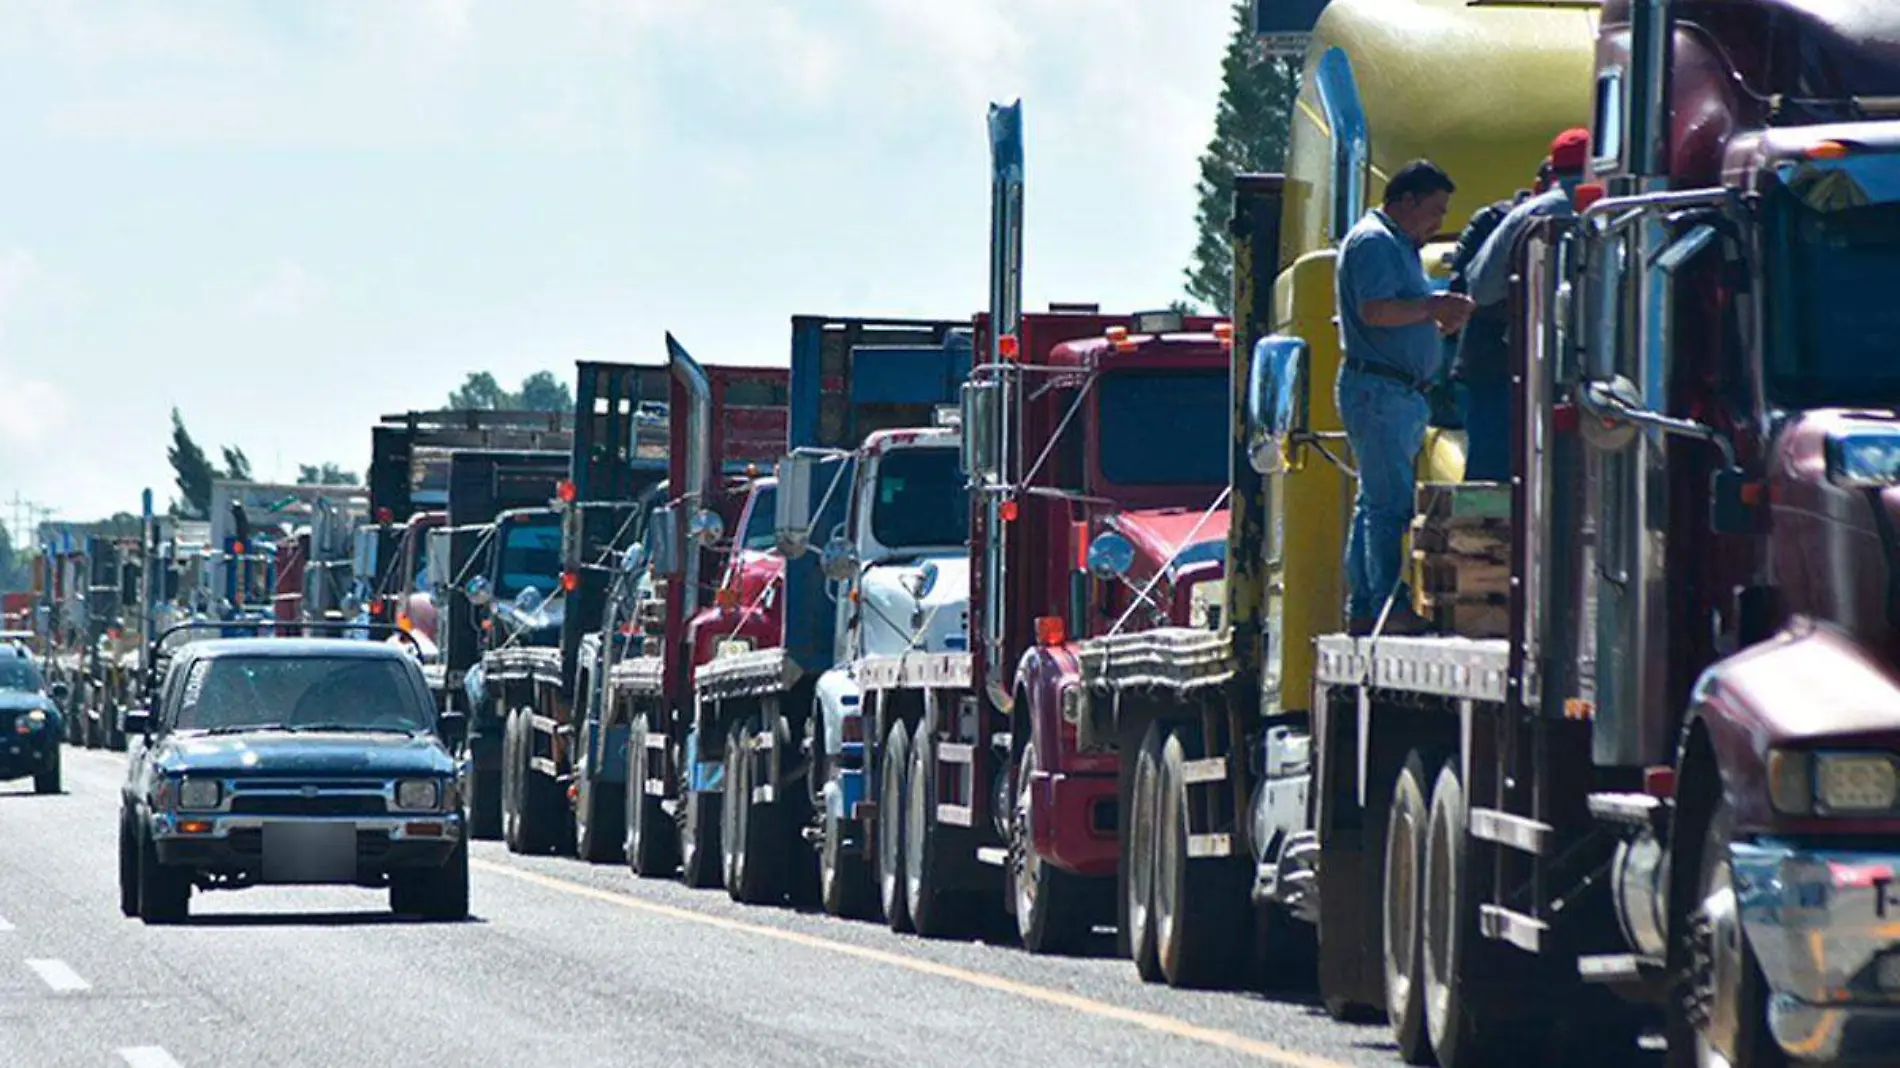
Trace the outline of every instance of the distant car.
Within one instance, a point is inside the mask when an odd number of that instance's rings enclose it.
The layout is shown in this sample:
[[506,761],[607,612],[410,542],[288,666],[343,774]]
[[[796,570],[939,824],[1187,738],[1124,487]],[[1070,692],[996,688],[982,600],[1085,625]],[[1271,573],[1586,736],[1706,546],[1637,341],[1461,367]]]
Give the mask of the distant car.
[[150,709],[126,713],[126,733],[134,742],[122,794],[120,880],[122,912],[153,924],[184,921],[192,890],[239,889],[260,884],[386,886],[395,913],[447,920],[465,919],[469,908],[468,841],[450,742],[463,717],[437,713],[414,657],[398,646],[341,639],[239,638],[187,643],[173,653]]
[[0,781],[32,777],[36,794],[57,794],[61,788],[61,758],[63,682],[49,688],[31,654],[21,643],[0,642]]

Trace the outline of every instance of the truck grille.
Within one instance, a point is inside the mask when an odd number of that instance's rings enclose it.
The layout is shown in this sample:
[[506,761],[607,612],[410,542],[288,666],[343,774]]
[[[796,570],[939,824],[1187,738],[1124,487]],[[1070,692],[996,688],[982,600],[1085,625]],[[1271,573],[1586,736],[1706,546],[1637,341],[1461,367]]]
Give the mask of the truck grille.
[[381,795],[348,794],[322,794],[312,797],[288,794],[268,794],[250,795],[238,794],[231,799],[230,812],[235,815],[282,816],[379,816],[388,814],[388,805]]

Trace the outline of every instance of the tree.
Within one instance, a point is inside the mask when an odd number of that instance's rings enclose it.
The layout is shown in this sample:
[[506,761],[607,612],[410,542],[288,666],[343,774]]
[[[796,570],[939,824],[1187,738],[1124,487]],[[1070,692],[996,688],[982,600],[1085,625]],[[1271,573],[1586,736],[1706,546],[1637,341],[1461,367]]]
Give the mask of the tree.
[[13,591],[25,585],[20,579],[19,568],[20,557],[14,550],[9,532],[4,525],[0,525],[0,591]]
[[242,449],[234,446],[223,446],[222,452],[226,462],[224,473],[225,478],[238,481],[253,481],[250,463]]
[[575,405],[567,383],[558,380],[549,371],[539,371],[525,379],[517,396],[518,406],[525,410],[559,412],[571,411]]
[[219,474],[184,426],[179,410],[175,406],[171,413],[173,427],[172,444],[168,450],[168,458],[175,471],[176,483],[183,498],[173,509],[190,518],[205,519],[209,513],[212,483]]
[[510,397],[499,385],[493,375],[487,372],[469,373],[462,387],[449,394],[448,407],[452,409],[468,409],[491,410],[504,408]]
[[541,371],[526,377],[517,393],[504,390],[490,372],[469,372],[462,386],[449,394],[448,404],[449,409],[559,411],[571,411],[574,403],[569,386],[547,371]]
[[326,462],[320,465],[299,464],[299,485],[347,486],[360,485],[360,480],[355,472],[343,470],[336,463]]
[[1188,295],[1231,316],[1233,263],[1228,229],[1237,174],[1275,171],[1283,165],[1301,73],[1301,59],[1261,58],[1256,52],[1250,0],[1234,0],[1235,28],[1223,62],[1223,87],[1217,110],[1215,133],[1200,161],[1196,218],[1199,236],[1190,267],[1185,272]]

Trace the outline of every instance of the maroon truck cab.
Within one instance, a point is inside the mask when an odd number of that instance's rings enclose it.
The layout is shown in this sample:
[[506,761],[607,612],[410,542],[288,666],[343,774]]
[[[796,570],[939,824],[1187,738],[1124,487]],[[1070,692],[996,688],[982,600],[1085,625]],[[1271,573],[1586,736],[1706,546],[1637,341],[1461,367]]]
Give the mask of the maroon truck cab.
[[[983,496],[973,496],[971,605],[975,684],[1009,722],[1017,774],[1030,788],[1024,811],[1036,855],[1058,868],[1083,876],[1112,876],[1119,860],[1116,807],[1120,758],[1115,752],[1084,752],[1064,708],[1081,683],[1077,644],[1102,635],[1169,625],[1191,626],[1193,588],[1222,577],[1227,528],[1229,343],[1226,323],[1211,318],[1168,315],[1116,316],[1056,312],[1024,315],[1015,340],[1004,339],[1004,359],[1016,367],[1000,377],[1007,383],[1001,473]],[[977,352],[990,351],[990,320],[977,319]]]

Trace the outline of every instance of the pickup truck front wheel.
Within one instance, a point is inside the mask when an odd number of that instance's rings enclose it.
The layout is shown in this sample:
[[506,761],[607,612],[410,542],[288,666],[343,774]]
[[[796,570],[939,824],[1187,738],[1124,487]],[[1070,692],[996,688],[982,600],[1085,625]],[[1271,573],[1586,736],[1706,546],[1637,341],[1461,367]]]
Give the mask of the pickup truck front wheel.
[[191,889],[191,874],[189,869],[169,867],[159,863],[155,845],[148,835],[140,834],[138,865],[138,913],[142,921],[149,925],[182,923],[188,918]]

